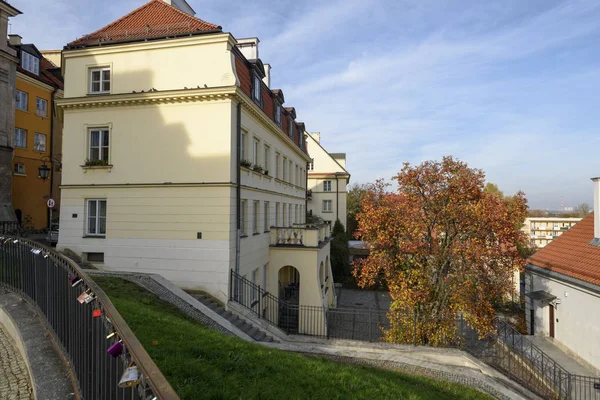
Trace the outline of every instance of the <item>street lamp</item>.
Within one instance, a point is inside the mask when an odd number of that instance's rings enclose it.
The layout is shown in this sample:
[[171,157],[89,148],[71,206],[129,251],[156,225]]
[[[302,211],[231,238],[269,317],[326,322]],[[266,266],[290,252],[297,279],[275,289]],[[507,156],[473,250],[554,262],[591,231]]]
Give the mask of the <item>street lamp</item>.
[[42,165],[38,168],[39,176],[41,179],[45,180],[49,177],[50,171],[51,169],[46,165],[46,161],[42,159],[43,163],[43,165]]

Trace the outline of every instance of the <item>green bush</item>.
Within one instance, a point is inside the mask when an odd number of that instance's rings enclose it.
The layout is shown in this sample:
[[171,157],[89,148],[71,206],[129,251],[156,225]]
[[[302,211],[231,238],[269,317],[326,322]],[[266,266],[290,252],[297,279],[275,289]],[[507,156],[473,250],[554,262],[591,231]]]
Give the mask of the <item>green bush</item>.
[[331,250],[331,263],[333,276],[335,282],[344,282],[351,277],[351,271],[349,259],[348,240],[348,236],[341,222],[337,220],[334,225],[332,233]]

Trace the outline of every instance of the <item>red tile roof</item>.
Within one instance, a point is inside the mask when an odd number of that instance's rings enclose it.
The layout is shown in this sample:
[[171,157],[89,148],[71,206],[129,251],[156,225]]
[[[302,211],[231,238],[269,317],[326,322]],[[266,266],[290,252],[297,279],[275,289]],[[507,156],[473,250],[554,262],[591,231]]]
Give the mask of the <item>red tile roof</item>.
[[588,244],[594,239],[594,228],[593,213],[586,217],[570,229],[541,249],[528,259],[528,263],[536,266],[590,283],[600,285],[600,247]]
[[221,27],[194,17],[168,4],[162,0],[152,0],[110,24],[96,31],[69,43],[66,47],[75,47],[129,40],[144,39],[199,32],[221,31]]

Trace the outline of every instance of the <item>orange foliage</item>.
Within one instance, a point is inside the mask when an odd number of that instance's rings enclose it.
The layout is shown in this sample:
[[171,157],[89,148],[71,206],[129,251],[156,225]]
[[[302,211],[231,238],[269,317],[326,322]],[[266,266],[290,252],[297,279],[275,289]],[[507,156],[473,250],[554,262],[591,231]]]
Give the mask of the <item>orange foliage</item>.
[[[457,339],[456,318],[462,311],[465,322],[483,336],[491,332],[495,313],[492,304],[511,290],[512,275],[515,269],[523,270],[525,262],[518,252],[518,244],[526,244],[526,236],[519,230],[527,212],[526,200],[523,193],[501,199],[497,194],[484,191],[485,173],[451,157],[444,157],[441,162],[428,161],[414,167],[406,163],[398,176],[394,177],[398,184],[397,192],[389,192],[385,183],[379,180],[361,202],[361,211],[357,214],[358,234],[370,244],[370,256],[354,263],[354,274],[362,288],[384,281],[388,286],[393,302],[389,315],[391,327],[385,334],[389,341],[411,343],[415,340],[441,346]],[[417,329],[413,329],[415,314],[417,318]]]

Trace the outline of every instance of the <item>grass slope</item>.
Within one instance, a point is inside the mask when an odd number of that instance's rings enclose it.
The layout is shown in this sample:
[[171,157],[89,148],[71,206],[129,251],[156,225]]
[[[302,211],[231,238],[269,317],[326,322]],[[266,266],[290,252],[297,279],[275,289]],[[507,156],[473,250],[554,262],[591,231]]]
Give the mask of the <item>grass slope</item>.
[[449,399],[490,399],[487,395],[469,387],[370,367],[344,364],[317,357],[308,357],[269,348],[218,333],[187,317],[174,307],[134,284],[117,278],[97,277],[96,281],[105,291],[160,369],[182,399]]

